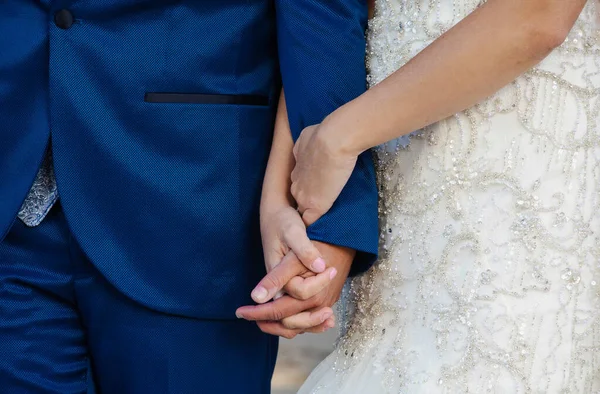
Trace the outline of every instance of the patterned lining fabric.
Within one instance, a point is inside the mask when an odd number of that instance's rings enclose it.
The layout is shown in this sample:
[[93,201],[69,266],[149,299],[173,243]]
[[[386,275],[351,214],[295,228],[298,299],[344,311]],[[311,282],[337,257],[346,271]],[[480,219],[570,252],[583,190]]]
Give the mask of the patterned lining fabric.
[[58,191],[52,161],[52,156],[51,149],[48,149],[46,155],[32,187],[19,212],[18,216],[27,226],[32,227],[39,225],[43,220],[52,207],[58,199]]

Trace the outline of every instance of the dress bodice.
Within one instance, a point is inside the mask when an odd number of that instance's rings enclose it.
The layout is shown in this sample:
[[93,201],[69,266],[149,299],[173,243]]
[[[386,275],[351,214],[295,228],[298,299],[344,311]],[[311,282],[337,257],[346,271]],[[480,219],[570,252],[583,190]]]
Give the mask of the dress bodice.
[[[380,194],[380,260],[366,276],[353,280],[349,297],[346,333],[341,338],[338,349],[314,372],[301,393],[600,393],[600,143],[600,47],[598,23],[600,3],[590,0],[564,43],[540,63],[495,94],[472,107],[403,138],[385,144],[376,151]],[[379,0],[370,26],[368,59],[370,86],[381,82],[482,3],[474,0]]]
[[[385,0],[376,2],[374,16],[369,24],[369,45],[367,53],[367,60],[369,71],[368,82],[370,87],[377,84],[401,67],[431,43],[479,7],[486,0]],[[588,70],[582,70],[581,66],[585,59],[596,58],[600,55],[600,1],[590,0],[563,44],[541,63],[524,75],[530,78],[550,76],[556,79],[558,83],[570,83],[581,89],[596,89],[600,84],[600,76]],[[394,149],[399,146],[406,146],[410,136],[405,136],[386,144],[387,148]]]

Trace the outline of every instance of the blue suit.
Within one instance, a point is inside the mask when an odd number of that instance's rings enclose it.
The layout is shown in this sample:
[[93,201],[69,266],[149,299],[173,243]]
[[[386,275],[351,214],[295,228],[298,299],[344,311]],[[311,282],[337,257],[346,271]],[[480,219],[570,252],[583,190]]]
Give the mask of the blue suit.
[[[241,374],[211,387],[213,392],[266,392],[276,350],[274,339],[259,332],[255,327],[235,320],[234,309],[251,301],[248,294],[264,273],[258,219],[260,192],[271,141],[278,94],[283,80],[294,138],[306,126],[321,121],[328,113],[365,91],[364,63],[366,12],[365,0],[6,0],[0,3],[0,240],[0,307],[9,315],[8,284],[20,275],[19,286],[51,286],[54,281],[28,277],[31,265],[71,259],[52,267],[79,285],[68,297],[87,337],[86,356],[104,393],[200,392],[193,378],[210,382],[223,374],[218,368],[245,369],[251,363],[263,373]],[[364,271],[375,258],[378,237],[375,182],[371,156],[363,154],[345,190],[329,213],[308,229],[312,239],[355,248],[359,252],[352,273]],[[26,229],[14,219],[34,179],[50,140],[61,203],[40,228]],[[136,374],[162,376],[164,363],[177,366],[184,362],[200,365],[199,371],[175,378],[177,367],[166,387],[157,383],[152,390],[140,383],[119,392],[123,380],[136,381]],[[194,331],[196,353],[203,353],[204,361],[180,355],[191,351],[188,340],[178,344],[164,335],[187,336]],[[146,361],[132,362],[121,380],[111,364],[129,357]],[[20,338],[12,348],[0,323],[0,351],[19,352]],[[136,327],[148,327],[143,344],[134,340]],[[26,384],[8,379],[0,361],[0,384]],[[152,329],[152,316],[174,332]],[[169,359],[151,351],[152,346],[171,354]],[[82,277],[94,284],[81,291]],[[121,356],[110,353],[111,347],[122,349]],[[97,310],[115,309],[115,316]],[[172,386],[187,379],[190,386]],[[42,294],[61,292],[52,287]]]

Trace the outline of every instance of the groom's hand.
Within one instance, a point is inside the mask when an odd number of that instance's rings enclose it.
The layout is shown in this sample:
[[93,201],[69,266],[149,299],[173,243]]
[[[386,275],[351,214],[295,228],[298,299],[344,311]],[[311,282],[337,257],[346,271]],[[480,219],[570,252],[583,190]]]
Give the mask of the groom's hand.
[[[263,204],[267,207],[261,207],[261,231],[266,268],[269,274],[256,286],[251,295],[253,300],[259,304],[267,302],[277,295],[292,278],[304,275],[304,278],[297,278],[296,282],[302,281],[306,286],[305,291],[315,294],[328,285],[330,280],[338,273],[334,268],[327,268],[325,260],[316,246],[307,236],[306,228],[297,210],[288,205],[282,204]],[[307,275],[310,271],[318,274],[317,276]],[[292,264],[298,262],[301,264]]]
[[[347,277],[355,254],[353,250],[323,243],[315,242],[317,248],[330,268],[335,268],[337,275],[325,286],[321,283],[317,283],[318,277],[309,271],[292,255],[288,254],[282,263],[269,273],[261,283],[268,287],[270,283],[287,283],[284,287],[287,294],[273,301],[262,305],[241,307],[237,312],[238,317],[257,322],[262,331],[271,334],[291,338],[302,332],[322,332],[334,326],[333,313],[330,307],[338,300]],[[274,291],[270,288],[269,293]]]

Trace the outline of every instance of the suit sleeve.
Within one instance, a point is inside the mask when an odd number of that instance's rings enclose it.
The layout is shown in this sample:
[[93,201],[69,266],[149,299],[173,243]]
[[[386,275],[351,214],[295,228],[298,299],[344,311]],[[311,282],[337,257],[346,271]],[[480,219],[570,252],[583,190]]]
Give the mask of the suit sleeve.
[[[366,0],[276,0],[279,58],[291,130],[295,141],[306,126],[319,123],[334,110],[363,93],[366,88],[365,54],[366,50],[365,32],[368,12]],[[378,232],[377,192],[372,153],[364,152],[359,158],[352,176],[336,202],[328,213],[308,228],[309,237],[314,240],[351,248],[358,252],[351,271],[352,276],[367,270],[377,258]]]

